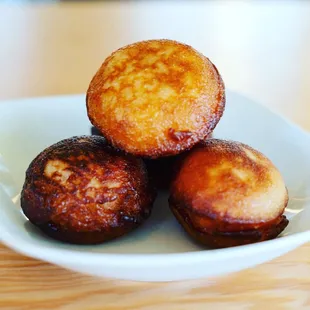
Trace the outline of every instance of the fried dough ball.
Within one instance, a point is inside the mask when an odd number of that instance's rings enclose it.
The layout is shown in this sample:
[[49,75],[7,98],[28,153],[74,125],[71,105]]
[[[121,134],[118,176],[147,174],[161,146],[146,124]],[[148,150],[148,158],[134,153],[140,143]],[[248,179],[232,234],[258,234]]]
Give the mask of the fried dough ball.
[[126,234],[144,222],[150,215],[153,202],[155,198],[155,193],[149,183],[147,172],[142,160],[115,150],[107,144],[104,138],[96,136],[80,136],[63,140],[47,148],[34,159],[27,170],[21,197],[21,206],[24,213],[29,220],[46,234],[53,238],[71,243],[82,244],[91,244],[100,243]]
[[170,207],[177,219],[190,236],[198,242],[213,248],[221,248],[248,244],[275,238],[283,231],[289,223],[283,213],[288,201],[288,192],[280,173],[270,160],[266,158],[263,154],[244,144],[236,142],[214,139],[205,141],[204,146],[194,149],[179,163],[178,170],[172,182],[169,200]]
[[91,81],[87,93],[86,99],[88,116],[93,125],[98,128],[110,143],[115,147],[135,155],[151,158],[156,158],[178,154],[191,148],[198,143],[205,140],[215,127],[223,114],[225,103],[225,93],[224,84],[219,73],[210,60],[189,46],[172,40],[150,40],[136,43],[119,49],[106,59]]

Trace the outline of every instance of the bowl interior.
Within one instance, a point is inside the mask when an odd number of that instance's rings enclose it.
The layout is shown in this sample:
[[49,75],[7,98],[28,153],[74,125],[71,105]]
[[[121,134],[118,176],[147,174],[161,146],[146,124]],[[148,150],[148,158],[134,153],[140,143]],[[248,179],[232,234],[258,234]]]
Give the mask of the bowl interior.
[[[102,245],[90,246],[79,246],[64,244],[46,237],[37,229],[27,221],[20,210],[19,201],[19,194],[24,181],[25,172],[31,160],[41,151],[48,146],[62,139],[77,135],[90,134],[91,125],[86,115],[85,102],[84,96],[64,96],[62,97],[29,99],[20,101],[0,104],[0,227],[1,237],[5,231],[18,236],[19,240],[41,247],[47,246],[57,249],[69,249],[73,251],[134,254],[141,253],[179,253],[200,251],[206,249],[191,241],[180,227],[172,215],[167,204],[168,193],[160,192],[155,203],[152,216],[143,226],[126,236]],[[291,222],[279,238],[310,230],[310,136],[294,125],[252,101],[236,93],[228,92],[226,110],[214,133],[215,138],[231,139],[245,143],[259,150],[272,160],[281,172],[287,185],[290,197],[286,213]]]

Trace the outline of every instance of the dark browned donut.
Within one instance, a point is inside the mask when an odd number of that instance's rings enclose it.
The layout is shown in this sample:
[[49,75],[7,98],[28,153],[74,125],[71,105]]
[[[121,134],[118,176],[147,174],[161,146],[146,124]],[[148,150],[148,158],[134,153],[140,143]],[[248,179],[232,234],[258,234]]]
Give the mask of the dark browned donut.
[[150,216],[152,204],[155,198],[155,192],[150,186],[146,169],[142,160],[115,150],[107,144],[104,138],[96,136],[81,136],[63,140],[47,148],[34,159],[27,170],[26,177],[21,196],[21,206],[24,213],[30,221],[48,235],[56,239],[72,243],[83,244],[89,244],[100,243],[126,234],[144,222]]

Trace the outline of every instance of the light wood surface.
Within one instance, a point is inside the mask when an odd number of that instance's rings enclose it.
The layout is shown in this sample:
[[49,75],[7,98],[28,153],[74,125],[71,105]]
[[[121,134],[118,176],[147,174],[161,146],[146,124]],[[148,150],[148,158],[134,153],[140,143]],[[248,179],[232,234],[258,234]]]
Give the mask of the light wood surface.
[[[20,2],[6,1],[7,5],[0,6],[0,99],[85,92],[92,76],[106,56],[118,47],[138,40],[154,38],[171,38],[190,44],[208,56],[217,66],[223,77],[227,88],[235,90],[257,101],[282,114],[305,129],[310,130],[310,18],[310,1],[250,1],[246,2],[176,1],[138,1],[90,3],[24,4]],[[136,283],[94,278],[71,272],[15,253],[0,244],[0,309],[159,309],[214,309],[261,309],[268,306],[272,309],[310,309],[310,245],[306,245],[276,260],[245,271],[219,278],[173,283]]]

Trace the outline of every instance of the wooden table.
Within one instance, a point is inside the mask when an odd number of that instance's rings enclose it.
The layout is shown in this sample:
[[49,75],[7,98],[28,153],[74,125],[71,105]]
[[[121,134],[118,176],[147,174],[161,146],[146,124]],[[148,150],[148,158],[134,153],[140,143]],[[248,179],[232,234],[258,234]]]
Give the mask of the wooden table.
[[[138,40],[154,38],[171,38],[191,44],[210,58],[218,67],[228,88],[235,90],[281,113],[304,128],[310,131],[310,1],[269,1],[229,2],[160,1],[85,3],[66,3],[29,5],[7,1],[9,5],[0,7],[0,69],[0,99],[85,92],[92,76],[106,56],[118,47]],[[261,309],[269,305],[273,309],[310,309],[310,245],[306,245],[278,259],[255,268],[221,278],[164,284],[126,282],[94,278],[71,272],[15,253],[0,244],[0,309],[158,309],[203,309],[217,307],[221,309]]]

